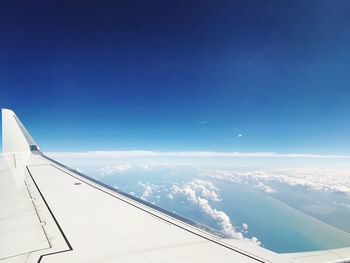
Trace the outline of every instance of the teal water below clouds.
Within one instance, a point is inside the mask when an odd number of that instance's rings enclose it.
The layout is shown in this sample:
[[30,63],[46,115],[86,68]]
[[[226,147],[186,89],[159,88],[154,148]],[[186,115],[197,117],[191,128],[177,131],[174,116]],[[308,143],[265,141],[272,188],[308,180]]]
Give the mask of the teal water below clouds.
[[344,247],[350,246],[350,234],[303,213],[265,194],[252,190],[248,187],[232,183],[215,182],[215,184],[221,191],[223,202],[219,203],[217,207],[227,212],[234,224],[248,223],[249,227],[249,232],[254,234],[261,241],[263,246],[277,252],[285,252],[308,251]]

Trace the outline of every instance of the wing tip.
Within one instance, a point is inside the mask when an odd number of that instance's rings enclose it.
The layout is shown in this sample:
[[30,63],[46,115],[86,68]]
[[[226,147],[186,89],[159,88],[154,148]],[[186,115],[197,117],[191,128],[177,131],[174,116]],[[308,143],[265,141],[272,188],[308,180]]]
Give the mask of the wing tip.
[[2,112],[5,112],[6,114],[6,112],[14,114],[14,111],[8,108],[1,108]]
[[6,108],[1,108],[2,114],[2,139],[3,153],[23,152],[32,153],[41,153],[38,145],[31,136],[19,119],[13,110]]

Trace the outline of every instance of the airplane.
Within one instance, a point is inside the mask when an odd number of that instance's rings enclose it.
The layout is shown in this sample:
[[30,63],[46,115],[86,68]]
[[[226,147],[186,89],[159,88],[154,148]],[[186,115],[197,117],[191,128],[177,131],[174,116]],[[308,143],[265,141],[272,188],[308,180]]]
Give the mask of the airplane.
[[99,182],[52,159],[45,155],[13,111],[2,108],[2,140],[3,150],[0,160],[0,263],[34,262],[51,263],[79,262],[162,263],[204,263],[209,262],[230,263],[267,262],[271,263],[350,262],[350,248],[343,248],[319,251],[279,254],[244,240],[231,239],[221,236],[201,225],[166,211],[137,198]]

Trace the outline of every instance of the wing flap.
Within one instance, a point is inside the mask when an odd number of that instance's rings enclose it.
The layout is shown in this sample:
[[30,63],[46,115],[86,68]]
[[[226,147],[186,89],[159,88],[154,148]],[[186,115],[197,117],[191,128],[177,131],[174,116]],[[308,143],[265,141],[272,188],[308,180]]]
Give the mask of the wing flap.
[[50,248],[50,244],[47,240],[34,206],[30,198],[28,190],[24,181],[16,180],[14,179],[14,175],[19,176],[18,172],[14,171],[20,168],[9,168],[3,157],[1,158],[0,169],[1,169],[0,176],[1,180],[0,187],[0,235],[1,239],[0,254],[0,259],[11,258],[23,254],[45,249]]

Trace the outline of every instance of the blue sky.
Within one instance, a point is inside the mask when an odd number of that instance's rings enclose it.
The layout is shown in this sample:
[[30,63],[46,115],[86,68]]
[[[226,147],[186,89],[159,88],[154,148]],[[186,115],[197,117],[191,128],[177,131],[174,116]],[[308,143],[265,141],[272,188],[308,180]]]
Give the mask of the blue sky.
[[0,3],[0,106],[13,109],[43,149],[49,151],[118,150],[143,149],[161,151],[238,151],[255,152],[264,151],[331,154],[350,154],[350,87],[350,32],[350,1],[247,1],[102,1],[10,1]]

